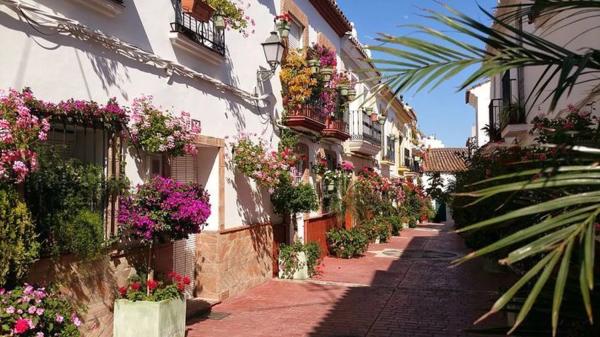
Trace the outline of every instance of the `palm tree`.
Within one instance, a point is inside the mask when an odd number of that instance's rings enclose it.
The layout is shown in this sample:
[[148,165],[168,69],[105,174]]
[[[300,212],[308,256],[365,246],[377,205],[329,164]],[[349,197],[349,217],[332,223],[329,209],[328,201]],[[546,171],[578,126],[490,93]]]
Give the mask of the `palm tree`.
[[[427,10],[424,16],[445,29],[437,30],[425,25],[409,25],[426,38],[381,34],[377,39],[381,45],[367,47],[383,56],[371,60],[383,75],[372,80],[380,81],[379,90],[388,87],[397,95],[408,90],[420,91],[426,88],[432,89],[459,74],[468,72],[469,76],[460,84],[460,91],[480,81],[514,68],[536,66],[543,67],[543,72],[526,99],[527,106],[532,106],[539,101],[549,100],[551,109],[555,109],[560,98],[568,95],[575,86],[584,83],[594,84],[587,97],[594,97],[600,90],[600,78],[589,77],[600,72],[600,50],[592,49],[573,51],[510,24],[516,17],[543,18],[570,9],[575,15],[553,22],[554,29],[561,29],[577,20],[577,16],[593,17],[600,13],[600,0],[537,0],[527,4],[503,6],[502,10],[505,14],[495,16],[481,8],[482,12],[494,23],[491,27],[448,7],[445,13]],[[594,284],[594,264],[597,224],[600,213],[600,168],[598,158],[600,150],[579,146],[569,148],[581,157],[592,155],[591,159],[580,165],[559,165],[553,168],[533,169],[489,179],[476,186],[480,189],[467,195],[476,198],[473,204],[495,196],[510,196],[520,192],[539,193],[553,193],[553,198],[508,212],[462,228],[463,232],[498,226],[509,221],[535,217],[538,221],[456,261],[462,263],[476,257],[510,248],[510,253],[499,262],[509,265],[528,259],[536,259],[532,265],[510,289],[503,294],[483,318],[502,309],[527,285],[531,286],[510,333],[520,325],[530,312],[549,280],[554,280],[551,316],[553,335],[557,333],[560,311],[570,274],[577,274],[579,292],[589,321],[593,323],[591,294]],[[455,38],[454,33],[461,34],[464,39]],[[588,187],[582,192],[580,186]]]

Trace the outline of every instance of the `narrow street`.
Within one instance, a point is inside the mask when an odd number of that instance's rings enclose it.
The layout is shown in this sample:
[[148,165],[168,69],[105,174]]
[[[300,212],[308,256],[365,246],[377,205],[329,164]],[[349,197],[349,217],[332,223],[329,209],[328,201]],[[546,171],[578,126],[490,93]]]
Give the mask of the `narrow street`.
[[[281,336],[390,336],[425,337],[476,336],[463,331],[472,327],[472,322],[489,309],[502,285],[502,275],[485,272],[480,261],[454,267],[449,267],[449,262],[466,251],[461,239],[448,225],[430,224],[406,230],[386,244],[371,244],[365,257],[346,260],[327,257],[321,274],[310,281],[291,281],[273,280],[250,290],[241,296],[229,299],[213,308],[212,313],[188,326],[188,337]],[[484,326],[502,325],[504,317],[492,317]]]

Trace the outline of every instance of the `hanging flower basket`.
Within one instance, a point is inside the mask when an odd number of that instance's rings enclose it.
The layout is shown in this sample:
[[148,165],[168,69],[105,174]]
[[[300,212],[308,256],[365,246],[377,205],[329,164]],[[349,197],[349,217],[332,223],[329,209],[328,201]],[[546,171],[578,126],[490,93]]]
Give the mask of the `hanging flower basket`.
[[202,0],[181,0],[181,3],[183,11],[184,12],[189,14],[196,19],[202,22],[208,22],[213,15],[215,9],[209,5],[206,1]]
[[319,72],[320,70],[320,63],[318,59],[309,59],[307,62],[311,70],[311,73],[315,74]]
[[279,20],[276,25],[279,34],[282,39],[288,38],[290,30],[290,25],[288,21],[281,19],[283,20]]
[[333,73],[333,68],[329,67],[322,67],[320,70],[320,72],[323,78],[323,81],[328,82],[329,82]]
[[347,96],[349,100],[354,100],[356,97],[356,90],[353,88],[349,88],[348,90],[348,94]]
[[346,84],[339,84],[337,88],[341,96],[347,97],[349,94],[349,86]]
[[225,30],[226,26],[224,14],[218,12],[213,15],[213,21],[215,29],[220,32]]

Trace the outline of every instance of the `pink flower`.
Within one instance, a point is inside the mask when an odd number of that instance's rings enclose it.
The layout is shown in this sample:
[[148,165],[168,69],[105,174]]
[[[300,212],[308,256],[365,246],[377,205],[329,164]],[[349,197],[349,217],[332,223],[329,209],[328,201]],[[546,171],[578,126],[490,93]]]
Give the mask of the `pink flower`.
[[44,315],[43,314],[45,311],[45,309],[41,308],[37,308],[36,313],[37,317],[38,316]]
[[37,308],[34,306],[32,306],[28,308],[28,313],[30,314],[34,314],[36,312]]
[[16,321],[13,329],[17,334],[21,334],[25,332],[30,329],[30,324],[28,320],[24,319],[21,318]]
[[6,313],[10,314],[14,314],[15,313],[15,309],[14,306],[10,306],[5,309]]
[[56,314],[55,321],[58,323],[62,323],[64,321],[64,317],[58,314]]
[[77,315],[73,314],[72,313],[71,319],[72,323],[77,327],[80,327],[82,323],[78,317]]

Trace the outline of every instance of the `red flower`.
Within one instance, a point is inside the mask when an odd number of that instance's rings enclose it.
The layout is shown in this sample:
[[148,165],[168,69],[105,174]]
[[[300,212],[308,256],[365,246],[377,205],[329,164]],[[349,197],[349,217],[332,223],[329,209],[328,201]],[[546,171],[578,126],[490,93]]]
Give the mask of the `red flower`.
[[13,329],[17,334],[21,334],[25,332],[30,329],[30,325],[28,320],[24,319],[18,319],[15,324],[14,328]]
[[127,288],[125,287],[120,287],[118,290],[120,295],[124,297],[125,296],[127,292]]
[[182,283],[178,283],[177,286],[178,290],[180,291],[184,291],[185,287],[186,286]]
[[178,282],[182,282],[182,276],[178,274],[175,276],[175,280]]
[[168,275],[169,278],[174,279],[177,275],[177,273],[173,271],[171,272],[169,272]]
[[130,286],[132,290],[137,291],[141,288],[141,284],[139,282],[135,282],[130,285]]
[[183,283],[186,285],[188,285],[192,282],[191,281],[189,276],[185,276],[183,279]]
[[151,279],[147,281],[147,288],[151,291],[152,291],[157,288],[158,284],[158,282],[152,279]]

